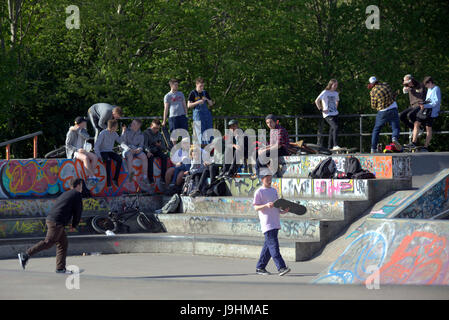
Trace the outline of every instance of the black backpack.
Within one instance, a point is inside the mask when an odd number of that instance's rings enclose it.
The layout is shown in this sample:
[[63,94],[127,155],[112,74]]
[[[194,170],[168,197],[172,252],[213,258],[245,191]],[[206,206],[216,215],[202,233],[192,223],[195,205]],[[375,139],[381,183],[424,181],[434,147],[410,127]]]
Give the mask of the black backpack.
[[228,193],[228,188],[225,179],[217,179],[205,189],[204,194],[207,196],[226,196]]
[[357,157],[351,156],[347,158],[346,157],[346,161],[344,165],[344,171],[346,178],[353,178],[353,176],[357,173],[362,171],[362,168],[360,162]]
[[376,178],[374,174],[367,170],[362,170],[358,172],[354,174],[353,174],[351,178],[354,179],[374,179]]
[[337,170],[336,165],[332,157],[328,157],[320,162],[308,176],[314,179],[324,179],[333,178],[336,173]]
[[186,176],[184,184],[182,188],[181,196],[182,195],[187,196],[194,190],[196,186],[196,182],[194,176],[195,175],[190,174]]

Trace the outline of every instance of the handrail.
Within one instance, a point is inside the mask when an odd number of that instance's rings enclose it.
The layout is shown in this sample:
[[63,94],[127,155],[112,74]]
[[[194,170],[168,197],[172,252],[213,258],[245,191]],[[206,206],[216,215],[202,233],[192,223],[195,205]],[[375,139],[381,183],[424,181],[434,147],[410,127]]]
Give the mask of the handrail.
[[[290,134],[289,137],[296,139],[300,138],[313,137],[319,138],[328,136],[328,134],[323,134],[321,128],[318,134],[299,134],[299,119],[323,119],[321,114],[315,114],[313,115],[275,115],[279,119],[295,119],[295,134]],[[359,118],[359,132],[355,133],[339,133],[338,135],[342,137],[359,137],[359,149],[361,153],[363,149],[363,137],[371,136],[372,132],[363,132],[363,126],[362,122],[363,118],[376,117],[376,113],[372,114],[339,114],[340,118]],[[227,120],[232,119],[258,119],[260,120],[265,119],[265,116],[237,115],[214,115],[213,118],[223,120],[224,128],[227,128]],[[143,120],[162,119],[158,116],[143,116],[141,117],[123,117],[120,119],[138,119]],[[399,135],[409,135],[411,140],[411,131],[402,131]],[[449,131],[434,131],[433,134],[449,134]],[[440,111],[438,115],[449,115],[449,111]],[[380,133],[381,136],[391,136],[392,132],[387,132],[385,133]],[[187,116],[188,119],[192,119],[192,116]],[[317,143],[320,144],[319,140]]]
[[26,135],[13,139],[0,143],[0,147],[6,146],[6,160],[10,160],[10,145],[17,142],[25,140],[31,138],[33,138],[33,158],[37,158],[37,138],[38,136],[43,134],[42,130],[37,132]]

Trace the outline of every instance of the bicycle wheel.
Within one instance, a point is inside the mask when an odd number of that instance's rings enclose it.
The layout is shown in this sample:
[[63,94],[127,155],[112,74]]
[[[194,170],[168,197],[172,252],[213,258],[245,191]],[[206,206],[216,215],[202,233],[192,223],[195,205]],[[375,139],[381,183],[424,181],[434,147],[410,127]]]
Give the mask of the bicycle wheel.
[[149,218],[145,213],[141,212],[138,212],[140,213],[137,216],[137,222],[140,228],[141,227],[144,231],[155,232],[167,232],[166,228],[165,227],[155,215],[151,213]]
[[119,226],[108,217],[102,216],[96,216],[92,218],[91,224],[93,228],[97,233],[103,234],[108,230],[112,230],[110,231],[116,232]]
[[65,146],[63,146],[61,147],[51,151],[44,155],[45,158],[56,158],[65,157],[66,153],[66,149]]

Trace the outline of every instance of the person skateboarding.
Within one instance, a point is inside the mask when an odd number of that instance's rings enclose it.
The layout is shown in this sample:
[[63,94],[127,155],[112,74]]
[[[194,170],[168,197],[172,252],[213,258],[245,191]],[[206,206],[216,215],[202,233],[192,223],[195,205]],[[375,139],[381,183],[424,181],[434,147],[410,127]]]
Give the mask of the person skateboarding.
[[29,258],[41,251],[49,249],[55,245],[56,245],[56,273],[72,273],[72,271],[66,269],[66,260],[68,245],[67,234],[66,236],[65,227],[71,221],[73,228],[76,228],[79,224],[83,208],[82,199],[83,180],[79,178],[72,178],[70,185],[71,190],[65,192],[58,197],[53,207],[47,216],[46,220],[47,230],[46,238],[24,252],[18,253],[19,263],[24,270]]
[[261,187],[257,189],[254,195],[253,204],[254,209],[258,211],[261,229],[265,236],[265,240],[256,269],[256,273],[262,275],[269,275],[270,273],[266,270],[266,266],[272,257],[281,277],[292,270],[288,267],[287,267],[281,255],[279,247],[278,236],[279,229],[281,229],[280,222],[280,214],[283,214],[289,211],[289,209],[281,210],[274,207],[274,203],[278,198],[277,190],[271,186],[272,180],[272,172],[267,168],[261,168],[260,175],[262,183]]

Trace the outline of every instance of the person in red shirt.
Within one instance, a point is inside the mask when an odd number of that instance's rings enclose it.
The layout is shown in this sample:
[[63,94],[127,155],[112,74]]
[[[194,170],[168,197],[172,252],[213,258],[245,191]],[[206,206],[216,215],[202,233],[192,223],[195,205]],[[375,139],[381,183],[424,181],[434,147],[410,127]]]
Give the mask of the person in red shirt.
[[257,152],[256,167],[255,165],[257,177],[259,174],[260,167],[267,167],[269,163],[263,164],[260,161],[260,156],[263,155],[268,158],[273,152],[277,153],[277,157],[289,155],[288,148],[289,141],[289,137],[288,133],[286,129],[279,125],[277,118],[273,114],[269,114],[271,115],[266,116],[265,121],[266,125],[270,128],[270,140],[268,145],[264,147],[259,148]]

